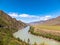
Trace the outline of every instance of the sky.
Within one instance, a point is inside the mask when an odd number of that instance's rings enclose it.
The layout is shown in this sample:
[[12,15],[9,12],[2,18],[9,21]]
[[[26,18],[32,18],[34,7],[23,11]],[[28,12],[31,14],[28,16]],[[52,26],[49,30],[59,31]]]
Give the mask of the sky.
[[37,21],[46,20],[60,16],[60,0],[0,0],[0,10],[2,10],[12,17],[13,18],[17,18],[15,19],[20,20],[26,23],[34,22]]

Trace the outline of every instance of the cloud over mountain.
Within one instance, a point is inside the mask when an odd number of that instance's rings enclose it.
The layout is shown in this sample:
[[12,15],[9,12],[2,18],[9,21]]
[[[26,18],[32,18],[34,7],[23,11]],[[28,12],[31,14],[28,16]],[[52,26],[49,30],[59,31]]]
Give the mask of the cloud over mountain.
[[31,22],[43,20],[47,20],[53,17],[51,15],[41,16],[34,15],[24,14],[12,13],[8,13],[8,15],[9,15],[13,18],[15,18],[19,20],[22,20],[24,22]]

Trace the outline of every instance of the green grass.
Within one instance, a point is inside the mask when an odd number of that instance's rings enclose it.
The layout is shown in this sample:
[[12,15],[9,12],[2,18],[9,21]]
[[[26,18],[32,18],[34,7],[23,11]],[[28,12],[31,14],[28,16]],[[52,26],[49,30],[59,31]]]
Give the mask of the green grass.
[[0,28],[0,45],[22,45],[23,44],[27,45],[29,44],[23,41],[20,41],[20,38],[19,40],[13,37],[12,33],[9,28],[5,29],[6,28]]

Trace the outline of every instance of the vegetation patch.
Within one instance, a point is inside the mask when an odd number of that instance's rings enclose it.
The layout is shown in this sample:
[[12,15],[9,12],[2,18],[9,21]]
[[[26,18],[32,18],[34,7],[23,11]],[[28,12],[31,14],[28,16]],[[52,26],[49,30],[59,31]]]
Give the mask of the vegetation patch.
[[48,33],[49,34],[41,32],[36,32],[34,31],[34,27],[31,26],[29,32],[30,32],[35,35],[40,36],[41,36],[52,39],[59,41],[60,41],[60,36],[53,35]]

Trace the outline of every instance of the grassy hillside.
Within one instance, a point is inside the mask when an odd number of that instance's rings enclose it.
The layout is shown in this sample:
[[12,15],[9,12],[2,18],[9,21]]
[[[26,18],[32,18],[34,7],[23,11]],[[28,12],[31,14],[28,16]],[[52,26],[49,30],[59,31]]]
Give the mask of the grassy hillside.
[[7,28],[13,29],[11,28],[16,29],[21,29],[26,26],[26,24],[20,21],[18,21],[14,18],[12,18],[8,15],[2,11],[0,11],[0,26],[4,26],[2,27]]
[[21,44],[29,45],[23,41],[22,42],[19,38],[19,40],[13,37],[13,36],[10,31],[10,29],[6,28],[8,29],[2,28],[0,28],[0,32],[1,30],[0,35],[0,45],[23,45]]
[[28,45],[28,44],[23,41],[22,41],[19,39],[14,38],[12,34],[18,30],[18,29],[22,29],[22,28],[26,27],[26,24],[20,21],[18,21],[14,18],[12,18],[8,15],[2,11],[0,11],[0,45],[25,45],[23,44]]

